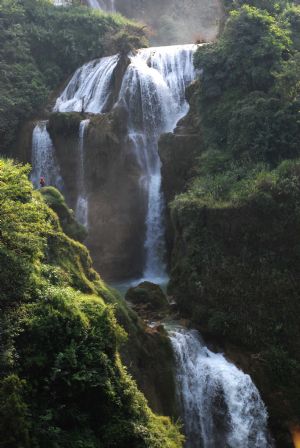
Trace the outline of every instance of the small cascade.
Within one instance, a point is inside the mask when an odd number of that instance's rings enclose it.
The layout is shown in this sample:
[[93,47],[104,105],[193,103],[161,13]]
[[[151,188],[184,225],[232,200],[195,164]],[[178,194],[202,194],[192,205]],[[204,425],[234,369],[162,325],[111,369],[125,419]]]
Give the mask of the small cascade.
[[257,389],[249,375],[245,374],[231,363],[226,360],[223,355],[211,352],[204,344],[197,331],[177,328],[169,332],[171,341],[175,355],[177,375],[178,394],[181,403],[185,430],[187,437],[186,448],[269,448],[273,446],[267,430],[268,414]]
[[61,190],[63,189],[63,182],[55,153],[55,149],[47,129],[47,121],[39,121],[34,129],[32,139],[32,167],[31,180],[36,188],[40,188],[40,178],[44,176],[47,185],[53,186]]
[[85,163],[84,144],[84,140],[85,132],[91,120],[87,119],[80,122],[79,131],[78,156],[78,166],[79,166],[77,178],[78,180],[78,191],[79,193],[76,206],[75,214],[77,221],[83,225],[83,226],[88,227],[88,201],[85,182]]
[[107,112],[106,108],[110,97],[113,74],[120,56],[116,55],[111,57],[105,57],[99,60],[92,61],[84,65],[76,71],[65,89],[56,102],[54,109],[54,111],[61,112],[69,112],[73,111],[77,112],[98,113]]

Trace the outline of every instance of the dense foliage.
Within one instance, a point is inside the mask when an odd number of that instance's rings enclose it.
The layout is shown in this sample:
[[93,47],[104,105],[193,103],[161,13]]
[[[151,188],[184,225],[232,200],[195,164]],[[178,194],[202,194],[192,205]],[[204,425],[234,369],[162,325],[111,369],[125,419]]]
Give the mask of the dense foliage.
[[[27,179],[29,167],[16,166],[12,162],[0,160],[0,277],[0,448],[30,447],[69,448],[131,447],[178,448],[182,447],[182,438],[177,429],[168,419],[155,416],[148,407],[146,401],[120,362],[118,348],[125,336],[124,330],[117,324],[112,306],[105,303],[104,299],[112,301],[112,295],[93,270],[87,250],[81,244],[64,235],[58,216],[46,204],[41,193],[33,191],[32,186]],[[66,214],[60,194],[53,189],[47,188],[44,193],[46,201]]]
[[233,151],[235,159],[250,158],[255,162],[262,161],[274,164],[283,159],[296,157],[299,153],[299,126],[298,113],[300,104],[298,99],[299,89],[299,55],[296,43],[291,39],[293,35],[288,17],[300,17],[300,8],[293,7],[277,18],[264,11],[248,6],[243,6],[240,10],[232,12],[222,38],[218,43],[203,48],[197,53],[195,61],[197,66],[203,70],[199,99],[200,111],[203,117],[205,143],[207,150]]
[[48,100],[49,93],[63,81],[77,68],[85,62],[111,52],[115,51],[116,47],[128,41],[128,45],[142,46],[144,33],[142,28],[125,19],[119,15],[109,15],[83,7],[58,8],[53,6],[49,0],[0,0],[0,33],[1,37],[0,60],[0,151],[6,149],[14,142],[19,125],[25,119],[38,113]]
[[[296,421],[300,413],[300,389],[297,381],[300,371],[299,344],[300,336],[299,329],[300,203],[300,172],[299,168],[300,146],[300,68],[299,63],[300,7],[286,3],[255,1],[250,5],[236,1],[223,33],[217,43],[200,47],[195,56],[196,68],[201,69],[196,95],[199,130],[202,139],[193,168],[195,175],[185,193],[176,197],[172,205],[172,216],[176,239],[173,254],[170,291],[177,297],[180,308],[208,333],[227,340],[258,354],[261,369],[268,378],[268,385],[258,376],[257,381],[263,389],[272,414],[273,423],[278,426]],[[275,392],[285,398],[284,405],[278,406],[273,398]],[[290,446],[286,439],[277,435],[279,446]]]

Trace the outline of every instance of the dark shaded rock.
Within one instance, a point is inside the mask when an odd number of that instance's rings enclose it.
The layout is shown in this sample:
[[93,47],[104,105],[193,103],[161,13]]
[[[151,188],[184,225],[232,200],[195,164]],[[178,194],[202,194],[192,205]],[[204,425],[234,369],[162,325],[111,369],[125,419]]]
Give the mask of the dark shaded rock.
[[61,173],[64,183],[64,195],[69,206],[73,209],[75,209],[77,198],[79,192],[78,189],[77,174],[79,170],[79,159],[78,155],[79,141],[79,122],[85,118],[81,113],[71,113],[54,113],[50,116],[47,128],[54,146]]
[[34,121],[29,121],[23,125],[20,129],[17,137],[17,141],[14,149],[13,154],[7,154],[20,162],[27,163],[31,163],[32,145],[32,138],[33,130],[36,124]]
[[121,55],[119,61],[115,70],[114,71],[112,81],[113,84],[106,108],[107,111],[111,110],[111,109],[116,103],[118,99],[124,76],[129,64],[130,64],[130,60],[128,56],[126,55]]
[[190,105],[189,113],[178,123],[174,133],[170,133],[162,135],[159,141],[159,153],[162,164],[162,188],[167,202],[166,217],[166,232],[168,255],[170,258],[174,242],[174,237],[170,214],[170,204],[176,195],[184,191],[191,179],[195,175],[195,171],[197,164],[197,158],[201,152],[203,145],[199,124],[199,118],[196,105],[197,99],[195,93],[197,86],[197,82],[193,82],[186,90],[186,97]]
[[130,302],[136,307],[138,308],[141,306],[149,310],[162,310],[168,308],[168,301],[160,286],[147,281],[141,283],[137,286],[129,289],[126,294],[125,298]]
[[89,227],[90,231],[87,243],[91,251],[96,266],[106,280],[117,280],[141,275],[144,262],[144,237],[145,231],[146,195],[144,190],[140,188],[140,169],[134,156],[129,147],[127,139],[127,112],[122,108],[118,107],[108,114],[92,117],[86,133],[85,146],[86,162],[85,160],[86,185],[89,201]]
[[73,136],[77,134],[79,128],[80,122],[83,118],[82,115],[76,112],[71,112],[65,113],[55,112],[50,115],[47,127],[48,132],[52,136],[60,135],[61,136]]
[[90,118],[90,122],[85,132],[84,145],[85,158],[84,163],[85,188],[89,206],[89,234],[86,242],[92,254],[96,268],[106,280],[122,280],[126,278],[139,277],[142,273],[144,262],[144,250],[145,218],[147,200],[145,190],[140,188],[140,168],[129,146],[127,135],[127,112],[125,108],[119,106],[114,108],[112,112],[99,115],[92,115],[76,113],[53,114],[50,118],[48,127],[55,149],[64,182],[64,192],[68,205],[74,209],[80,192],[80,186],[78,180],[78,174],[80,169],[79,144],[79,127],[80,121],[86,118]]
[[114,294],[112,302],[114,304],[118,321],[126,331],[128,335],[128,339],[120,348],[120,353],[122,361],[126,365],[129,372],[137,382],[138,385],[145,395],[152,410],[160,414],[167,415],[176,420],[180,417],[179,405],[177,401],[175,378],[175,362],[174,355],[170,340],[163,326],[158,324],[149,328],[134,310],[129,307],[124,299]]

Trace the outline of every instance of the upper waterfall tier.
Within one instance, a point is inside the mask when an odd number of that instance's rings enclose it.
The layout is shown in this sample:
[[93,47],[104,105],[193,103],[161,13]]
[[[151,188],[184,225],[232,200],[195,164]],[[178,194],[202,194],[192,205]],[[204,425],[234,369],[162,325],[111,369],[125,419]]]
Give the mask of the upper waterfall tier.
[[[148,86],[150,89],[152,83],[154,88],[164,85],[165,89],[170,89],[170,95],[179,106],[184,100],[184,92],[186,85],[194,79],[193,54],[196,48],[195,44],[179,46],[157,47],[141,49],[135,54],[130,57],[131,63],[128,68],[122,83],[126,82],[126,76],[130,71],[134,71],[136,75],[134,79],[141,78],[149,81]],[[82,111],[95,114],[105,112],[113,84],[113,78],[119,59],[118,54],[110,57],[106,57],[92,61],[84,65],[76,71],[65,89],[56,102],[54,110],[61,112]],[[127,93],[124,87],[121,91],[119,100],[121,101]],[[140,86],[134,85],[135,90]],[[136,80],[132,79],[133,84]]]
[[82,111],[92,113],[102,113],[105,109],[111,89],[112,78],[120,56],[116,55],[111,57],[107,57],[92,61],[84,65],[76,71],[65,89],[61,95],[57,100],[54,109],[55,111],[64,112],[69,112],[73,111],[80,112]]

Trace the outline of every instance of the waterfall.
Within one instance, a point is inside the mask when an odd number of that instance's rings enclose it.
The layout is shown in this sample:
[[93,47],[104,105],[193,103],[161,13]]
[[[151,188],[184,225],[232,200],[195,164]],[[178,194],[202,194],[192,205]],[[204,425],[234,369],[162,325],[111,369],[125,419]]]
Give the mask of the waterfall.
[[31,179],[35,187],[39,188],[40,184],[39,183],[41,177],[45,177],[46,185],[56,186],[55,187],[61,190],[63,189],[63,181],[60,172],[59,166],[57,161],[53,144],[47,129],[47,121],[39,121],[34,129],[32,139],[32,168]]
[[[160,284],[166,278],[164,228],[164,200],[161,190],[161,165],[158,153],[158,141],[161,134],[172,131],[178,122],[188,111],[188,105],[185,99],[185,88],[195,77],[193,61],[193,55],[197,47],[193,45],[179,45],[175,46],[147,48],[139,50],[130,56],[130,62],[124,75],[117,103],[128,110],[128,143],[140,169],[140,187],[143,191],[147,201],[147,213],[145,217],[146,231],[144,248],[145,252],[145,263],[143,277]],[[54,110],[61,112],[69,112],[73,111],[97,114],[107,112],[112,109],[111,99],[115,71],[120,57],[116,55],[89,62],[77,70],[56,102]]]
[[79,167],[77,176],[78,182],[78,197],[75,211],[75,215],[78,222],[79,222],[86,227],[88,227],[88,201],[85,182],[85,165],[84,142],[84,138],[86,129],[90,121],[91,120],[87,119],[80,122],[79,131],[78,156],[79,160],[78,167]]
[[106,57],[92,61],[84,65],[76,71],[65,89],[56,102],[54,109],[54,111],[61,112],[69,112],[73,111],[78,112],[86,112],[95,114],[105,112],[111,92],[113,74],[120,56],[116,55],[111,57]]
[[235,366],[226,360],[223,355],[211,352],[205,345],[196,331],[179,328],[169,331],[171,341],[175,355],[178,393],[182,407],[185,430],[187,437],[187,448],[269,448],[273,446],[268,434],[267,428],[268,414],[256,387],[253,383],[249,375],[245,374]]
[[146,235],[145,242],[146,260],[143,277],[147,279],[159,283],[164,280],[166,268],[164,262],[165,249],[163,216],[164,212],[164,201],[161,190],[161,165],[158,153],[158,141],[161,134],[172,131],[179,119],[187,113],[188,105],[185,99],[185,88],[195,77],[193,62],[194,45],[185,45],[181,46],[161,47],[138,50],[136,55],[131,56],[131,62],[124,77],[119,97],[119,102],[127,107],[129,114],[129,126],[128,133],[133,151],[141,168],[141,183],[146,191],[148,203],[146,221]]

